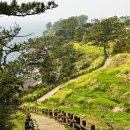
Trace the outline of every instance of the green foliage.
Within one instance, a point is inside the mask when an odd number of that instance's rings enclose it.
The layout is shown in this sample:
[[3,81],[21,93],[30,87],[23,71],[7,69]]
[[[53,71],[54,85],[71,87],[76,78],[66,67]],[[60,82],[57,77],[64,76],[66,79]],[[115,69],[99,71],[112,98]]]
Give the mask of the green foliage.
[[53,1],[49,1],[46,6],[43,2],[33,2],[23,3],[20,5],[18,5],[16,0],[11,0],[13,1],[9,4],[6,2],[2,2],[1,0],[0,5],[1,9],[0,7],[0,14],[3,15],[13,16],[11,15],[16,16],[22,16],[31,15],[40,14],[44,12],[49,9],[52,9],[57,7],[57,3],[56,5]]
[[52,25],[51,21],[50,23],[49,21],[46,25],[46,27],[49,31],[51,29]]
[[80,28],[76,29],[74,36],[74,40],[78,42],[82,42],[84,37],[87,33],[87,29],[84,27],[78,27]]
[[13,76],[9,73],[5,71],[2,73],[0,72],[1,77],[0,78],[0,94],[1,92],[0,101],[0,115],[1,119],[0,117],[1,130],[7,130],[12,128],[13,126],[12,122],[11,124],[12,114],[17,110],[19,105],[20,105],[19,98],[19,87],[17,83],[17,78]]
[[[28,50],[27,46],[29,46],[22,43],[18,44],[14,43],[15,44],[10,43],[14,38],[15,37],[21,37],[30,36],[28,35],[22,36],[18,36],[19,33],[21,29],[16,23],[16,26],[7,31],[6,29],[1,27],[0,30],[0,93],[1,91],[0,100],[0,129],[3,130],[11,130],[14,126],[12,121],[11,120],[13,119],[12,115],[17,111],[19,106],[21,103],[20,99],[21,95],[21,91],[23,86],[24,78],[25,74],[28,74],[27,70],[33,66],[26,66],[30,64],[26,61],[30,60],[29,54],[27,59],[27,56]],[[23,3],[20,5],[18,5],[16,0],[11,0],[13,1],[9,4],[6,2],[0,2],[0,15],[17,16],[22,16],[38,14],[45,12],[45,10],[56,8],[58,6],[52,1],[48,2],[47,5],[43,5],[45,4],[41,2],[33,2]],[[14,61],[10,62],[7,61],[7,56],[12,53],[15,52],[20,52],[20,50],[23,55],[18,59]]]
[[74,49],[73,44],[69,44],[65,46],[60,49],[61,52],[60,59],[62,62],[62,66],[60,78],[61,76],[61,78],[66,77],[70,77],[74,72],[75,74],[76,68],[75,67],[75,63],[78,59],[78,51],[77,51]]
[[14,116],[14,119],[12,120],[13,124],[15,124],[14,128],[12,129],[15,130],[24,130],[25,129],[25,125],[24,127],[26,119],[26,115],[18,111]]
[[[47,37],[43,37],[38,39],[33,46],[37,51],[36,55],[41,57],[38,57],[38,67],[40,67],[40,72],[43,77],[43,83],[49,84],[58,83],[61,81],[72,78],[79,77],[71,83],[67,85],[45,101],[38,106],[43,106],[49,108],[54,108],[64,110],[81,115],[82,114],[93,118],[86,118],[91,121],[96,122],[97,129],[110,129],[108,123],[112,123],[113,129],[121,129],[125,128],[128,129],[130,128],[129,121],[130,102],[129,103],[130,95],[130,87],[129,76],[130,72],[129,65],[130,67],[129,53],[124,53],[113,56],[112,55],[110,59],[110,63],[106,67],[102,67],[107,57],[102,54],[108,55],[106,53],[113,54],[123,52],[129,52],[129,35],[128,37],[129,28],[126,32],[126,24],[122,22],[120,18],[114,17],[106,19],[98,20],[95,19],[93,23],[90,24],[90,26],[84,25],[86,26],[79,27],[79,23],[76,22],[76,17],[71,17],[71,18],[59,21],[55,23],[50,31],[53,29],[55,32],[56,37]],[[27,100],[32,100],[31,98],[36,94],[40,95],[45,93],[43,89],[39,90],[37,90],[28,96],[27,96],[22,99]],[[76,43],[71,41],[64,41],[69,40],[84,41],[84,43]],[[50,77],[46,75],[51,75]],[[51,81],[46,81],[49,79]],[[122,111],[122,113],[118,112]]]
[[25,102],[32,102],[37,100],[37,98],[39,98],[43,95],[44,95],[48,92],[53,89],[53,86],[49,86],[47,87],[43,87],[35,90],[31,93],[30,94],[26,94],[26,95],[22,97],[22,101]]
[[[50,108],[59,108],[59,109],[78,114],[90,115],[95,117],[95,122],[100,122],[100,123],[96,125],[100,128],[105,128],[109,127],[104,123],[106,122],[110,122],[113,126],[116,129],[123,128],[127,127],[123,124],[127,124],[129,121],[129,117],[127,113],[124,113],[128,111],[129,111],[129,107],[130,103],[128,99],[130,98],[130,93],[129,95],[130,88],[130,84],[120,75],[129,74],[129,69],[128,65],[126,68],[126,63],[127,63],[129,59],[128,54],[121,54],[113,57],[111,63],[108,67],[104,69],[102,68],[92,72],[80,77],[75,81],[69,84],[58,92],[52,96],[43,103],[43,106]],[[124,56],[125,58],[124,63],[121,68],[120,65],[117,67],[109,68],[113,63],[118,61],[119,56],[123,58]],[[118,107],[125,112],[119,113],[111,112]],[[86,118],[90,120],[92,119],[90,118]],[[124,123],[121,123],[123,119]],[[125,69],[122,67],[125,66]],[[128,128],[130,127],[129,125]]]
[[79,27],[80,26],[82,26],[86,24],[88,19],[88,16],[84,15],[79,15],[81,16],[74,17],[77,19]]
[[123,36],[127,34],[126,32],[126,28],[124,23],[123,23],[119,21],[121,20],[116,17],[110,17],[112,18],[104,19],[95,23],[90,27],[88,35],[86,37],[86,41],[94,41],[95,43],[104,47],[104,54],[107,55],[106,49],[108,45],[109,40],[110,41],[114,41],[115,39],[119,39],[121,37],[125,37]]
[[127,38],[122,38],[118,39],[114,45],[113,46],[113,53],[117,53],[130,52],[130,43],[129,45],[130,41],[129,43],[130,39],[129,37]]
[[70,40],[73,39],[75,30],[78,25],[78,23],[76,19],[74,18],[76,17],[70,17],[70,18],[63,20],[61,20],[55,23],[54,24],[52,29],[55,30],[56,34],[55,32],[56,36],[62,36],[66,39]]
[[30,47],[34,49],[34,52],[31,53],[34,54],[34,58],[33,56],[32,61],[40,70],[40,72],[43,84],[50,85],[50,84],[54,84],[63,80],[63,78],[68,76],[69,78],[75,71],[75,62],[77,61],[78,57],[78,51],[74,49],[73,44],[74,43],[70,43],[63,41],[65,40],[61,38],[63,37],[49,36],[45,36],[38,38],[31,41],[30,43]]

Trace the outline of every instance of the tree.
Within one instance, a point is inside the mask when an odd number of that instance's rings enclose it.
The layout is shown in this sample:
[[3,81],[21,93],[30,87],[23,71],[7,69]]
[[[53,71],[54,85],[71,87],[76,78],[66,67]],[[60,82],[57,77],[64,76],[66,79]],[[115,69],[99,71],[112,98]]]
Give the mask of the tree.
[[77,62],[78,56],[78,51],[77,51],[73,48],[73,44],[69,43],[71,44],[67,44],[61,47],[60,50],[61,51],[59,56],[61,63],[60,80],[61,79],[63,79],[65,77],[70,77],[73,73],[74,75],[74,72],[76,71],[75,64],[76,60]]
[[50,23],[49,21],[46,25],[46,27],[49,31],[51,29],[52,25],[51,21]]
[[55,54],[55,46],[56,46],[55,42],[56,44],[55,39],[57,39],[53,36],[44,36],[42,37],[37,39],[34,44],[33,47],[38,50],[39,50],[36,55],[36,59],[40,61],[39,62],[37,65],[40,70],[40,72],[43,84],[48,85],[55,83],[57,79],[57,75],[56,70],[57,70],[56,68],[57,64]]
[[59,36],[43,36],[41,37],[36,39],[30,44],[34,51],[35,55],[34,60],[32,60],[35,65],[37,65],[38,66],[36,67],[40,69],[41,79],[42,77],[42,83],[47,86],[50,85],[54,84],[63,80],[64,77],[68,77],[72,75],[75,71],[75,63],[77,59],[78,56],[77,55],[78,52],[74,49],[73,44],[66,42],[63,37]]
[[17,43],[13,44],[8,43],[12,41],[15,36],[16,38],[21,28],[17,25],[15,26],[17,27],[12,28],[9,30],[1,29],[0,36],[0,70],[4,69],[4,67],[7,63],[7,56],[13,52],[20,51],[20,49],[22,46],[22,44],[15,44]]
[[92,41],[96,43],[98,45],[102,46],[104,48],[104,52],[105,56],[107,56],[107,52],[106,49],[108,46],[108,42],[110,41],[114,41],[120,37],[124,37],[126,34],[126,28],[124,23],[120,21],[117,17],[111,17],[111,18],[100,20],[102,21],[98,21],[94,23],[93,24],[89,29],[89,32],[86,37],[86,41]]
[[55,29],[55,35],[59,36],[63,36],[66,40],[70,40],[73,39],[75,31],[75,30],[78,26],[78,23],[75,17],[69,17],[71,18],[61,20],[55,23],[54,24],[52,28],[54,31]]
[[[18,108],[20,104],[20,92],[21,88],[23,85],[23,79],[24,75],[27,70],[26,66],[27,61],[27,57],[22,58],[14,61],[12,62],[7,62],[7,56],[13,52],[21,52],[26,55],[27,51],[23,43],[19,44],[10,44],[14,37],[24,37],[22,36],[18,36],[19,33],[21,28],[16,24],[17,25],[13,28],[10,28],[10,30],[8,30],[0,28],[1,29],[0,32],[0,93],[1,91],[0,100],[0,129],[3,130],[11,130],[13,126],[12,121],[11,123],[12,118],[12,114],[14,114]],[[35,2],[23,3],[20,5],[18,5],[16,0],[14,0],[9,4],[6,2],[0,2],[0,15],[15,16],[23,16],[39,14],[45,12],[45,10],[51,9],[57,7],[57,6],[53,1],[48,3],[47,5],[43,5],[45,4],[40,2]],[[27,36],[29,35],[24,35]]]
[[82,26],[86,24],[88,19],[88,16],[84,15],[81,15],[77,17],[77,19],[79,26]]
[[117,53],[127,52],[128,54],[130,51],[130,37],[123,37],[119,38],[116,40],[114,45],[113,46],[113,52],[114,54]]
[[58,6],[54,1],[49,1],[46,6],[43,2],[33,2],[23,3],[20,5],[18,5],[16,0],[14,0],[9,4],[6,2],[2,2],[1,0],[0,4],[0,8],[1,6],[0,11],[0,15],[5,15],[12,16],[10,15],[15,16],[23,16],[32,15],[39,14],[43,13],[47,10],[55,8]]
[[87,28],[85,27],[80,27],[76,29],[74,36],[74,40],[79,41],[77,42],[82,42],[85,35],[87,35]]
[[7,69],[7,71],[3,71],[5,72],[3,73],[0,72],[1,77],[0,78],[0,93],[1,91],[0,100],[0,126],[1,130],[7,130],[12,129],[13,125],[11,122],[12,118],[12,114],[16,113],[15,112],[16,109],[17,111],[19,104],[20,106],[19,97],[17,93],[18,91],[18,82],[17,77],[14,76],[9,73]]

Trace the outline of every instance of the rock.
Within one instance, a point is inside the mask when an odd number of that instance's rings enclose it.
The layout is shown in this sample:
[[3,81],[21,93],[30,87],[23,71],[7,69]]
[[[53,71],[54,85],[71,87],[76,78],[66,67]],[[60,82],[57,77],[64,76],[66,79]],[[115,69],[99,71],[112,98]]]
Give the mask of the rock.
[[123,108],[117,107],[116,107],[112,109],[112,112],[123,112],[124,111]]

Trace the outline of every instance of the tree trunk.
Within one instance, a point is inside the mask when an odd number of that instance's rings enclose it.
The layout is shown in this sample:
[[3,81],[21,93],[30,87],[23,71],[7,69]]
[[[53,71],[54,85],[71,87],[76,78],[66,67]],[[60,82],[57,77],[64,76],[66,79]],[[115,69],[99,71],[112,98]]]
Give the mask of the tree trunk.
[[108,56],[107,53],[106,49],[106,45],[104,43],[103,47],[104,51],[104,55],[107,57]]

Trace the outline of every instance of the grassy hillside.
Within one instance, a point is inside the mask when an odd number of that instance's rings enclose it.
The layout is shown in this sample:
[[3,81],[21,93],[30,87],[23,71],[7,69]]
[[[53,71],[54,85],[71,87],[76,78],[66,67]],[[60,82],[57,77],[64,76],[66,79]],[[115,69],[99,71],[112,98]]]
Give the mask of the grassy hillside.
[[97,70],[80,77],[77,81],[71,83],[54,95],[48,99],[44,102],[44,106],[50,108],[57,108],[65,110],[74,113],[81,114],[79,115],[85,114],[85,117],[97,125],[99,129],[103,129],[108,128],[107,122],[108,122],[117,130],[125,129],[129,130],[130,128],[130,115],[127,113],[130,112],[130,67],[129,69],[130,63],[130,54],[126,53],[121,53],[123,54],[119,54],[112,57],[110,64],[107,68],[103,68],[97,69]]
[[79,45],[82,43],[74,43],[74,49],[76,49],[78,51],[82,52],[82,54],[79,58],[77,62],[75,63],[76,65],[76,69],[78,70],[77,74],[82,73],[84,73],[88,71],[101,65],[104,59],[103,50],[103,48],[101,47],[97,47],[92,45],[91,42],[83,45]]
[[[71,76],[73,77],[66,77],[67,79],[68,80],[74,77],[79,77],[77,76],[81,75],[85,74],[94,69],[101,66],[105,58],[103,54],[103,49],[102,47],[98,47],[98,48],[95,46],[91,45],[91,43],[86,43],[88,44],[81,45],[81,43],[73,43],[73,45],[74,49],[80,52],[81,54],[78,58],[76,62],[74,63],[75,65],[76,72]],[[35,100],[35,99],[40,97],[48,92],[56,86],[57,86],[56,84],[55,86],[51,86],[40,88],[39,88],[35,90],[29,94],[24,96],[22,99],[24,102],[30,102]]]
[[[128,114],[130,111],[130,67],[129,69],[130,63],[130,53],[122,53],[112,56],[110,62],[106,68],[101,67],[102,64],[105,58],[103,54],[103,48],[94,46],[90,43],[82,45],[79,43],[74,43],[74,48],[78,51],[82,52],[75,64],[76,72],[74,75],[79,78],[65,87],[45,101],[43,104],[34,104],[39,105],[48,108],[56,108],[79,115],[86,119],[88,123],[95,124],[97,129],[102,130],[108,130],[112,126],[114,130],[130,130],[130,115]],[[42,88],[35,91],[30,95],[23,98],[23,100],[30,101],[30,98],[33,98],[35,95],[44,94],[45,90],[46,89]],[[110,47],[110,52],[112,51]]]
[[17,112],[15,115],[15,119],[11,121],[15,124],[15,128],[14,126],[13,130],[24,130],[25,129],[24,126],[25,128],[24,124],[25,126],[26,115],[21,112]]

